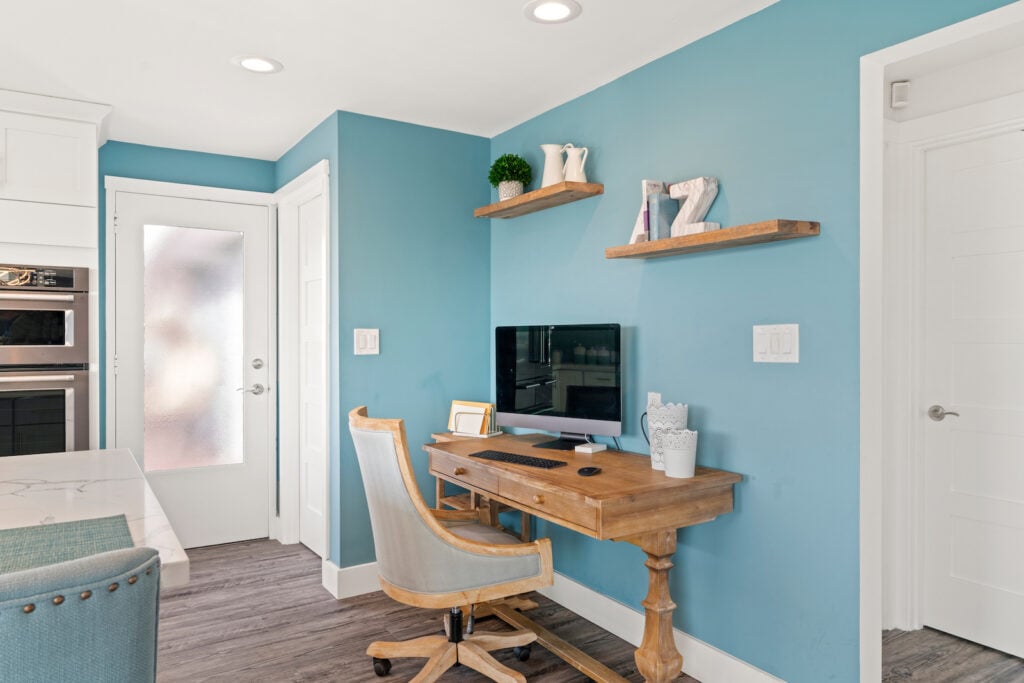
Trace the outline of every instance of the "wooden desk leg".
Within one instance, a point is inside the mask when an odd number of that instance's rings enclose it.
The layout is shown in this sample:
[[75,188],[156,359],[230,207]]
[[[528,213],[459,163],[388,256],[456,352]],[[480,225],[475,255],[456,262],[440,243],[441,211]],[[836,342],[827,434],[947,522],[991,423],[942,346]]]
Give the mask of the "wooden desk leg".
[[443,508],[442,501],[445,490],[445,481],[439,477],[435,478],[436,484],[436,490],[435,509],[441,510]]
[[645,609],[645,624],[642,642],[635,654],[635,660],[639,671],[648,683],[665,683],[678,677],[682,669],[683,659],[674,642],[672,615],[676,605],[671,599],[668,579],[673,563],[671,559],[677,548],[677,534],[675,528],[647,534],[630,541],[646,552],[648,558],[645,564],[649,570],[649,591],[642,603]]

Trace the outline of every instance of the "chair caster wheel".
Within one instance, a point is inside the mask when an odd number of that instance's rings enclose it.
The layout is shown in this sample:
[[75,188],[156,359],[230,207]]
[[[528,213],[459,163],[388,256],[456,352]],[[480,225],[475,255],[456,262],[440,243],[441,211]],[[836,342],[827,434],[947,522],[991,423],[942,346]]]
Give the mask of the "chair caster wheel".
[[392,665],[390,660],[385,658],[379,658],[373,657],[373,665],[374,673],[379,677],[387,676],[390,671]]
[[530,657],[531,651],[531,645],[527,645],[523,646],[518,646],[513,649],[513,654],[519,661],[523,662],[527,661]]

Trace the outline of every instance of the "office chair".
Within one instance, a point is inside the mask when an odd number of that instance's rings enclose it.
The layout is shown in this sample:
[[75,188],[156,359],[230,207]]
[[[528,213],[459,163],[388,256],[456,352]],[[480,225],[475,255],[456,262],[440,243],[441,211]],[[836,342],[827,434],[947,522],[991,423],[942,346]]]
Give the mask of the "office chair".
[[458,662],[496,681],[526,681],[522,674],[501,664],[488,652],[511,647],[522,662],[529,656],[529,646],[537,637],[532,631],[463,633],[461,606],[503,599],[553,584],[553,567],[549,538],[522,544],[519,539],[480,522],[477,511],[432,510],[425,504],[415,480],[402,419],[369,419],[365,405],[349,412],[349,424],[365,486],[382,590],[397,601],[416,607],[450,609],[445,618],[445,635],[429,635],[402,642],[374,642],[368,648],[377,676],[387,675],[391,667],[390,657],[423,657],[429,659],[413,682],[422,683],[435,680]]
[[159,555],[153,548],[131,548],[102,553],[71,561],[0,575],[0,681],[7,683],[53,683],[59,681],[102,681],[106,683],[142,683],[155,680],[159,587]]

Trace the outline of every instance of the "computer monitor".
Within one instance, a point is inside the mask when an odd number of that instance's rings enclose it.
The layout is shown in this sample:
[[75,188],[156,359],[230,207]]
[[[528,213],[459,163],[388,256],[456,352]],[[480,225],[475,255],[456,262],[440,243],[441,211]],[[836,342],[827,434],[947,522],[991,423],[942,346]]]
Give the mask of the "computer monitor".
[[498,326],[495,333],[496,413],[498,426],[530,428],[561,433],[558,440],[537,444],[538,447],[570,449],[592,435],[617,436],[621,434],[622,408],[622,377],[621,328],[618,323],[601,324]]

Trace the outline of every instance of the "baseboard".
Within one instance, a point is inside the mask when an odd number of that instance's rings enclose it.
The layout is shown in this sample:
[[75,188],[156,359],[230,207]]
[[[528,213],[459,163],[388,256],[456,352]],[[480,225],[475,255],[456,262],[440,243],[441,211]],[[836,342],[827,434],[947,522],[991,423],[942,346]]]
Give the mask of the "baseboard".
[[[636,646],[641,643],[644,625],[644,616],[639,612],[561,574],[556,572],[553,586],[538,591],[547,597],[611,633]],[[705,683],[780,683],[782,680],[679,630],[674,628],[674,640],[684,659],[683,669],[685,673]]]
[[373,562],[355,566],[341,568],[325,558],[322,562],[322,585],[334,598],[339,599],[360,595],[380,590],[377,563]]
[[[553,586],[538,591],[547,597],[611,633],[636,646],[641,643],[645,619],[641,613],[557,572]],[[784,683],[782,680],[675,628],[674,639],[684,658],[684,672],[704,683]],[[377,562],[341,568],[326,559],[322,561],[322,584],[337,600],[379,590]]]

